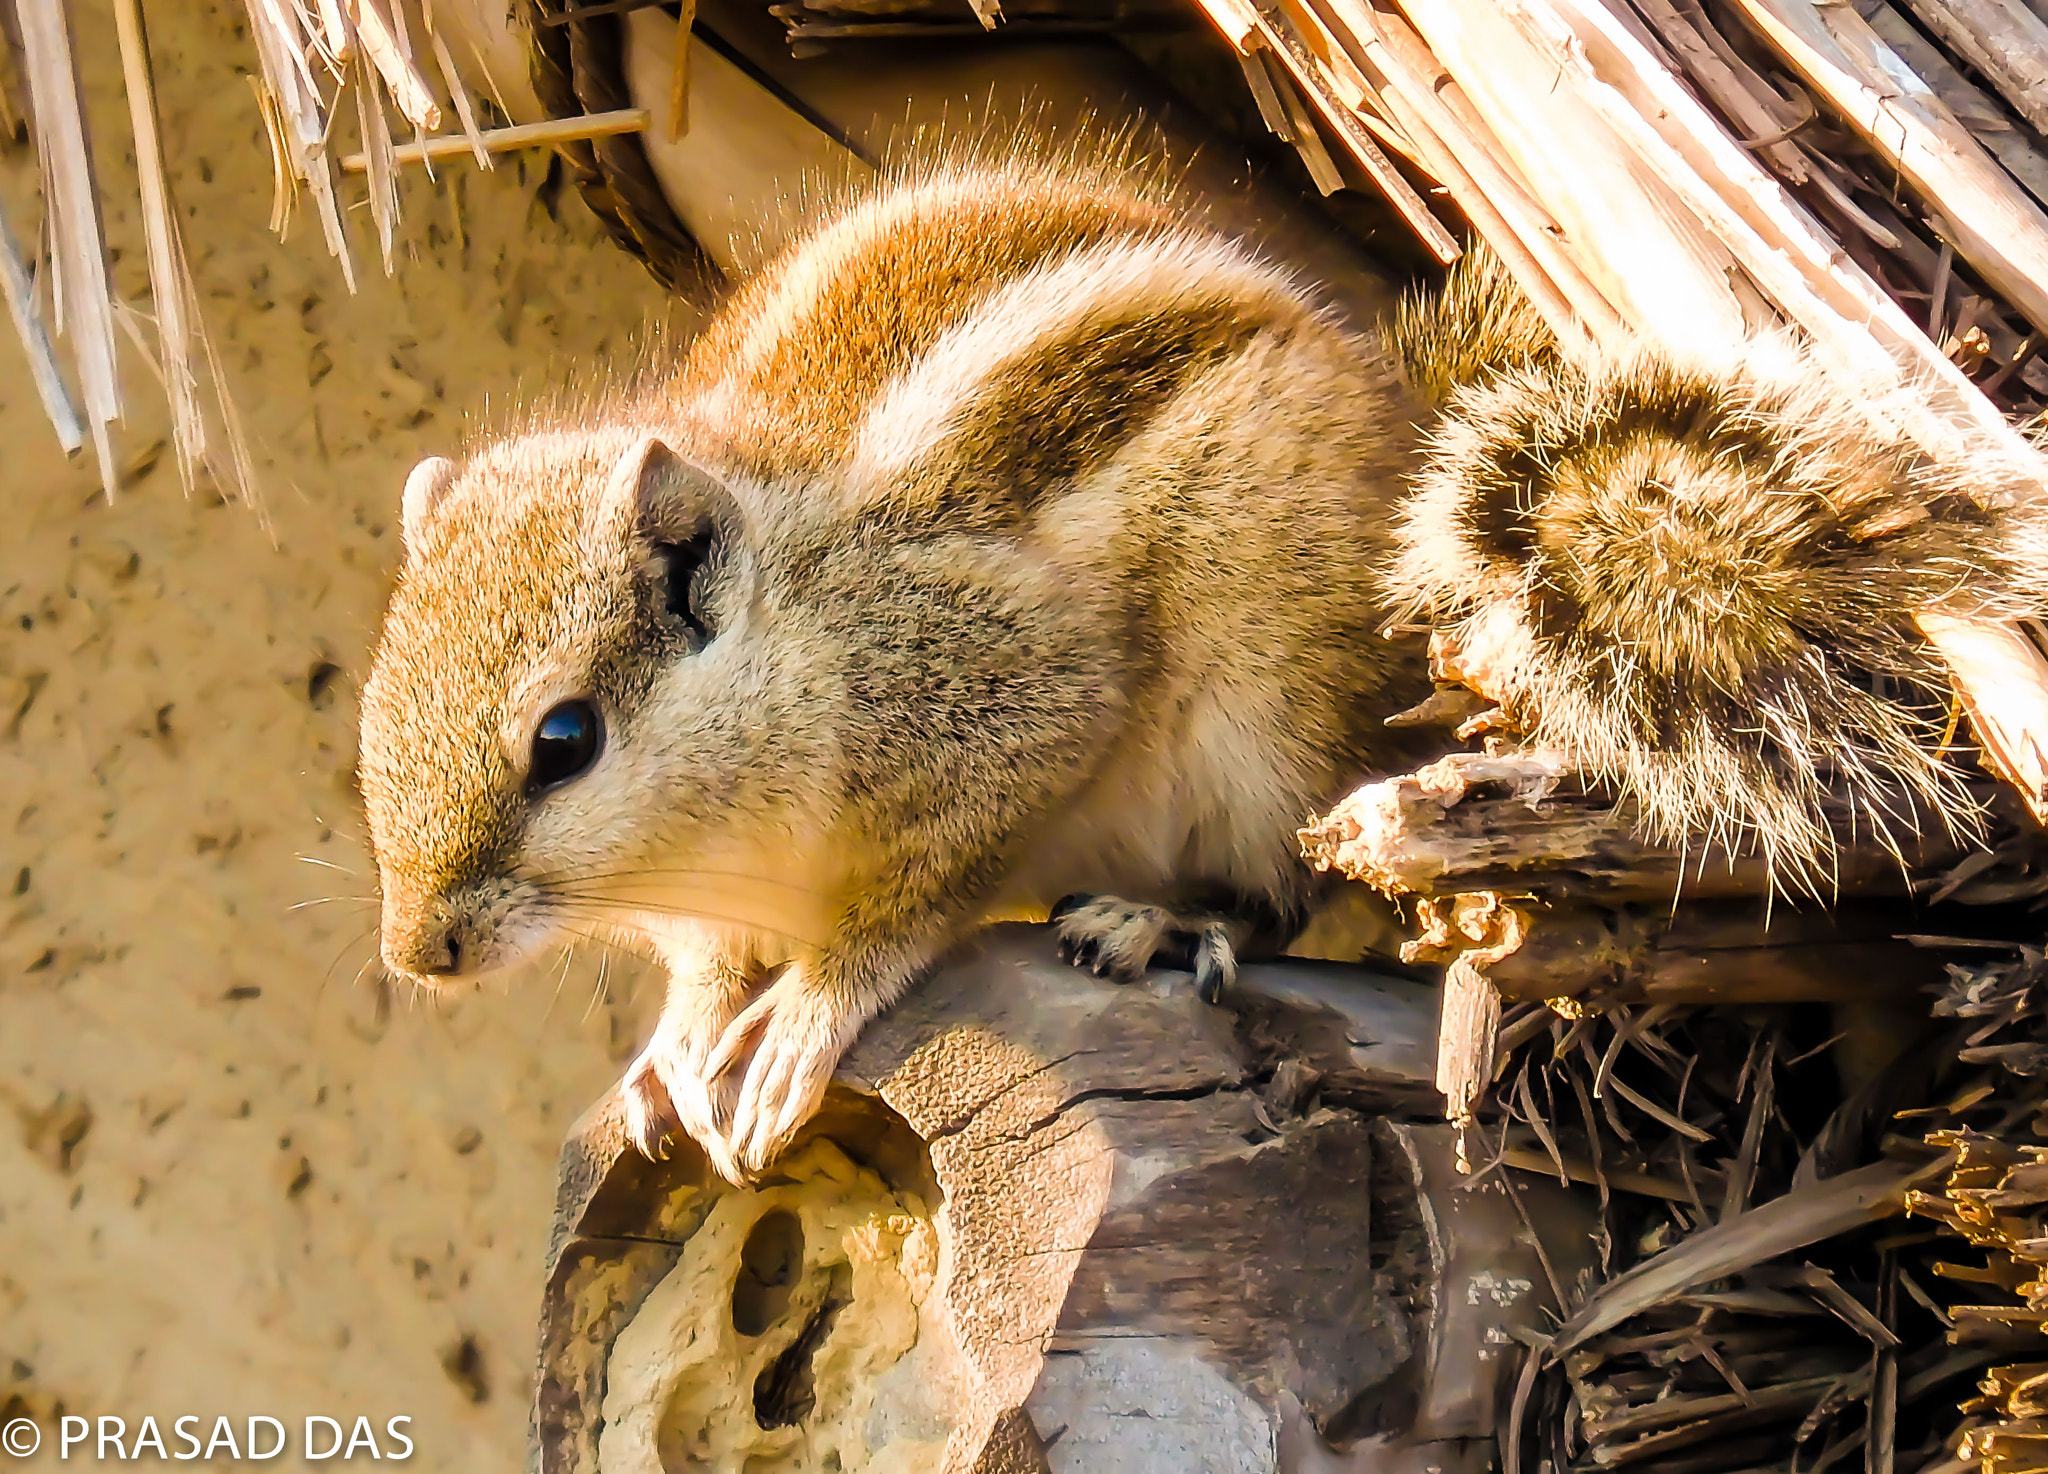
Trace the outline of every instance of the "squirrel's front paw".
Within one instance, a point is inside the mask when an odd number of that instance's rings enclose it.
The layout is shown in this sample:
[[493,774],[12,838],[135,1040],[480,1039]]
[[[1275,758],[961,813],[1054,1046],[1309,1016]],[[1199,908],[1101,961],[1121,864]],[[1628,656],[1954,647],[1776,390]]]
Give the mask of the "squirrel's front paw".
[[667,1158],[669,1138],[680,1131],[700,1143],[717,1165],[723,1148],[717,1122],[719,1111],[702,1064],[708,1049],[669,1029],[664,1022],[626,1072],[619,1086],[630,1140],[652,1161]]
[[735,1184],[762,1172],[818,1108],[835,1067],[864,1021],[861,1014],[807,983],[793,968],[733,1020],[705,1066],[705,1080],[721,1083],[730,1073],[740,1076],[729,1125],[722,1134],[724,1151],[713,1154],[714,1165]]
[[1076,895],[1065,897],[1052,908],[1050,919],[1058,933],[1060,957],[1071,964],[1120,982],[1136,982],[1157,959],[1188,967],[1193,973],[1202,999],[1213,1003],[1235,979],[1237,962],[1229,921],[1219,916],[1178,913],[1163,907],[1130,902],[1114,896]]

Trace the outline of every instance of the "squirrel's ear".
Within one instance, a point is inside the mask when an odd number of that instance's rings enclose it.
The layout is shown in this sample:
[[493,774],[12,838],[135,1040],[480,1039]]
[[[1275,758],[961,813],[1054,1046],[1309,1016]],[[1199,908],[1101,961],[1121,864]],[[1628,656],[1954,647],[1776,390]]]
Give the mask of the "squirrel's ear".
[[407,552],[416,552],[422,543],[427,523],[453,481],[455,464],[445,457],[428,457],[417,464],[407,478],[402,496],[402,534]]
[[606,504],[617,523],[659,536],[680,513],[690,525],[673,529],[679,535],[688,536],[696,531],[706,490],[717,488],[720,483],[706,471],[680,455],[658,436],[648,435],[639,440],[619,459],[606,492]]

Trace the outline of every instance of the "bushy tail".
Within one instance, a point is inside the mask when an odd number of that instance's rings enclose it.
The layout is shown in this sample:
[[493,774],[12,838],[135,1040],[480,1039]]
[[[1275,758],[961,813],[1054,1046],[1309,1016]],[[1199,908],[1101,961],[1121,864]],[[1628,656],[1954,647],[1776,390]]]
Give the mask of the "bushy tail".
[[1831,840],[1822,795],[1843,794],[1880,833],[1935,820],[1966,831],[1979,817],[1942,747],[1952,703],[1943,668],[1912,622],[1919,609],[2012,617],[2048,608],[2048,563],[2027,519],[1990,510],[1995,498],[1925,461],[1903,435],[1891,436],[1773,344],[1739,368],[1703,370],[1647,351],[1587,370],[1539,352],[1502,371],[1469,364],[1446,402],[1429,460],[1407,503],[1389,579],[1394,600],[1494,656],[1503,699],[1537,743],[1558,749],[1638,803],[1647,829],[1663,842],[1761,850],[1783,881],[1810,884],[1825,877]]
[[1384,338],[1406,368],[1410,381],[1435,406],[1444,406],[1459,391],[1505,371],[1553,365],[1559,357],[1555,336],[1496,255],[1477,243],[1453,265],[1439,288],[1407,294],[1383,329]]

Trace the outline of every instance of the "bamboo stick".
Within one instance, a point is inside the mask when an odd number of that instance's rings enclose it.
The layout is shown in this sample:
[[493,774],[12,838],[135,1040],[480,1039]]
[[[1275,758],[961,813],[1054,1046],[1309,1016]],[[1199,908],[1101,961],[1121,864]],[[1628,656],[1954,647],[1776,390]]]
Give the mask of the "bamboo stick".
[[1502,1165],[1546,1176],[1556,1176],[1561,1171],[1568,1180],[1591,1185],[1603,1185],[1614,1191],[1656,1197],[1677,1202],[1689,1202],[1691,1195],[1685,1186],[1644,1173],[1619,1169],[1597,1168],[1584,1159],[1568,1154],[1556,1159],[1546,1152],[1523,1146],[1511,1146],[1497,1154]]
[[[642,131],[651,125],[648,110],[636,108],[487,130],[478,135],[487,151],[494,153],[544,146],[580,139]],[[397,164],[408,164],[461,156],[472,151],[471,139],[458,135],[449,135],[392,147],[391,158]],[[346,173],[363,173],[370,167],[367,155],[359,153],[344,157],[340,165]]]
[[112,499],[117,475],[108,426],[121,416],[116,341],[99,208],[74,57],[62,0],[21,0],[16,11],[45,182],[46,209],[60,331],[70,340],[83,398],[87,433],[94,447],[104,491]]
[[4,297],[17,334],[28,357],[31,373],[47,416],[67,456],[77,456],[85,442],[85,429],[80,412],[69,392],[50,339],[37,308],[33,279],[4,214],[0,209],[0,295]]
[[1914,75],[1862,17],[1843,4],[1819,8],[1808,0],[1730,0],[1801,78],[1827,98],[1851,126],[1913,186],[1958,252],[2037,327],[2048,328],[2048,216],[2006,175],[1924,82]]
[[1934,36],[1950,45],[1994,87],[2033,127],[2048,133],[2048,24],[2017,0],[1905,0],[1915,14]]
[[171,416],[172,440],[182,486],[189,496],[196,484],[197,468],[207,459],[206,421],[198,399],[196,293],[192,284],[167,178],[145,30],[138,0],[114,0],[116,27],[137,161],[138,187],[156,330],[156,350]]

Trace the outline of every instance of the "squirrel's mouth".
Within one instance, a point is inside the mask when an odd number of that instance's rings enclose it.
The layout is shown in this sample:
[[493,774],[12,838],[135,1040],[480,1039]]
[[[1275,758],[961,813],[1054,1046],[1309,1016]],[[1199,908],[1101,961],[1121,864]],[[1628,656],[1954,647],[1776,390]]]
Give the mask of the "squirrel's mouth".
[[386,967],[421,987],[436,991],[465,988],[514,968],[538,954],[554,940],[560,926],[540,897],[516,885],[491,887],[492,894],[442,893],[421,904],[386,903],[380,947]]

